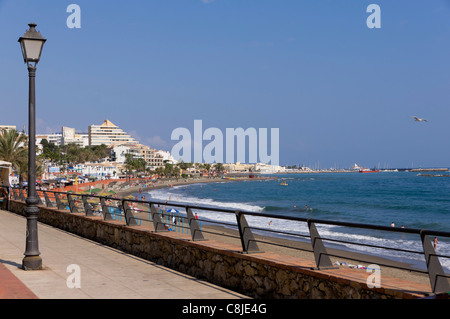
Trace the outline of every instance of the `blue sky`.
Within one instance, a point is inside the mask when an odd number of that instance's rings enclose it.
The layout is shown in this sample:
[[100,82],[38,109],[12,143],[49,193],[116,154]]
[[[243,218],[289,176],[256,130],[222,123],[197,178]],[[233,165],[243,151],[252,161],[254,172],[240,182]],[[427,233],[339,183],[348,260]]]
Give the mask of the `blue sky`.
[[[24,33],[29,22],[38,23],[37,28],[47,39],[37,74],[37,133],[58,132],[64,125],[86,133],[89,125],[102,123],[106,118],[132,134],[144,144],[170,151],[176,141],[171,141],[171,132],[180,126],[193,130],[194,120],[202,120],[203,128],[216,127],[225,132],[225,128],[280,128],[279,156],[281,165],[303,164],[313,166],[346,168],[356,163],[365,166],[415,167],[450,166],[450,62],[450,0],[421,1],[271,0],[72,1],[0,1],[0,125],[27,126],[28,79],[17,39]],[[66,7],[73,2],[81,7],[81,29],[68,29]],[[366,7],[373,2],[381,7],[381,29],[368,29]],[[413,122],[413,115],[429,119],[427,123]]]

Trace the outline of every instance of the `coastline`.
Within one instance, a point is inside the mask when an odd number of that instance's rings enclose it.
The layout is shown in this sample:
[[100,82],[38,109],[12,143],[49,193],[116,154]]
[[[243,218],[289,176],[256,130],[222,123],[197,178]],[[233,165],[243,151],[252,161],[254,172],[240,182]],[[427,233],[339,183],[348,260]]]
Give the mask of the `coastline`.
[[[390,265],[393,267],[385,266],[381,266],[381,273],[387,276],[425,284],[429,284],[429,280],[428,275],[412,271],[392,268],[397,267],[419,269],[413,265],[415,264],[393,258],[387,258],[365,253],[343,249],[335,248],[326,248],[331,255],[345,256],[341,258],[330,257],[333,264],[336,262],[351,265],[361,265],[366,267],[370,264],[379,264]],[[314,261],[314,256],[311,251],[311,243],[308,241],[304,241],[282,238],[271,235],[253,234],[261,251],[274,252],[283,255]],[[114,196],[123,198],[131,195],[134,197],[139,195],[141,189],[143,194],[158,189],[182,185],[188,185],[200,183],[229,182],[233,182],[257,180],[272,178],[267,176],[255,178],[242,178],[232,179],[212,178],[184,179],[160,181],[155,184],[150,183],[144,187],[140,184],[130,186],[125,189],[119,189],[115,187],[109,188],[105,188],[106,191],[111,189],[116,192]],[[224,226],[212,224],[205,221],[203,225],[204,235],[206,239],[216,240],[240,246],[241,245],[238,231]],[[369,260],[371,263],[361,262],[357,260]],[[366,269],[355,269],[355,271],[366,271]]]
[[108,190],[110,189],[115,191],[115,196],[122,197],[126,197],[140,192],[138,191],[142,189],[142,193],[147,192],[158,189],[165,188],[174,187],[172,186],[188,185],[200,183],[228,182],[232,182],[260,180],[270,179],[273,177],[257,177],[251,178],[245,177],[241,177],[233,179],[227,179],[206,177],[204,178],[169,180],[159,181],[156,183],[147,183],[145,188],[143,185],[137,185],[131,186],[125,189],[109,188],[104,190]]

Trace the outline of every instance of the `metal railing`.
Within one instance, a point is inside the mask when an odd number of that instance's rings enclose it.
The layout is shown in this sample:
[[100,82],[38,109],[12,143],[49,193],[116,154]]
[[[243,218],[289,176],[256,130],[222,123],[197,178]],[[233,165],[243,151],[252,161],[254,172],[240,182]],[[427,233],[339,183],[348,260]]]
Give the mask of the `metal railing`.
[[[331,261],[330,257],[334,257],[371,263],[369,254],[369,259],[361,258],[355,259],[347,254],[330,253],[324,242],[361,246],[410,254],[423,255],[426,266],[426,270],[388,263],[381,263],[377,259],[376,265],[421,273],[428,275],[432,292],[436,294],[450,291],[449,274],[445,273],[439,258],[450,258],[450,256],[437,254],[430,240],[430,236],[438,236],[442,238],[450,239],[450,232],[435,231],[409,228],[396,228],[384,226],[296,217],[282,216],[269,214],[212,207],[155,201],[111,197],[88,194],[77,194],[69,192],[37,190],[40,205],[74,213],[83,213],[87,216],[102,216],[104,220],[114,220],[123,221],[128,226],[142,226],[149,225],[154,232],[167,232],[173,230],[189,235],[193,241],[199,241],[206,240],[204,234],[209,233],[233,237],[239,240],[242,248],[242,253],[256,253],[261,251],[257,243],[276,245],[299,250],[303,250],[313,253],[316,265],[315,269],[324,269],[337,268]],[[317,225],[335,226],[361,230],[416,235],[421,243],[422,250],[415,250],[408,248],[401,248],[355,242],[320,236]],[[307,234],[303,234],[258,227],[250,227],[246,217],[256,218],[266,218],[305,223],[308,230]],[[310,249],[296,247],[256,238],[254,233],[267,232],[277,236],[287,236],[294,238],[309,239]],[[197,213],[204,211],[235,215],[236,223],[227,222],[198,218]],[[217,224],[231,228],[237,228],[238,236],[215,232],[208,229],[202,229],[202,223],[211,224]],[[24,191],[16,188],[3,187],[8,190],[9,198],[24,201],[26,195]],[[181,210],[171,211],[175,207]],[[332,250],[338,252],[342,250]]]

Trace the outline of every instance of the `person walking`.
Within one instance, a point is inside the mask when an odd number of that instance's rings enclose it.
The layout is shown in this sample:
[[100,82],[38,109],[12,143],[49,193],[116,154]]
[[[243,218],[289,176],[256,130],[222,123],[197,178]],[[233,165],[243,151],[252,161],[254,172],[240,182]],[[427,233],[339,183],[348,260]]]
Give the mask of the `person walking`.
[[434,246],[435,251],[437,249],[438,241],[437,237],[434,237],[433,241],[434,245]]

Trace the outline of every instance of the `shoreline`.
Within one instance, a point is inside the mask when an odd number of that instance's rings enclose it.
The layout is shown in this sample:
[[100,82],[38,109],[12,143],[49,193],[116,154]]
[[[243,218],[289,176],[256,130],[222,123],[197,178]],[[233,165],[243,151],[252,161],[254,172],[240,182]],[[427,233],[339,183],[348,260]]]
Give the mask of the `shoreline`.
[[[427,275],[413,271],[401,269],[396,269],[391,267],[399,267],[423,270],[419,267],[416,267],[413,261],[409,262],[393,257],[388,258],[343,248],[327,248],[329,254],[343,256],[338,258],[330,256],[333,265],[337,262],[352,265],[361,265],[366,267],[370,264],[366,262],[361,262],[358,260],[366,260],[373,264],[383,264],[391,266],[381,266],[381,272],[387,276],[407,280],[424,284],[429,284],[429,279]],[[261,251],[268,251],[299,258],[314,261],[314,253],[307,251],[312,249],[311,244],[308,240],[304,241],[284,238],[272,235],[264,235],[257,233],[253,234]],[[131,195],[135,197],[152,191],[158,189],[182,185],[188,185],[200,183],[228,182],[251,181],[264,180],[273,178],[274,177],[266,177],[248,178],[237,178],[232,180],[219,178],[206,178],[175,180],[168,180],[144,187],[141,185],[134,185],[125,189],[117,190],[114,196],[123,198]],[[202,230],[205,230],[204,237],[207,239],[216,240],[241,246],[238,230],[225,226],[212,224],[205,220],[203,226]],[[355,271],[366,271],[366,269],[355,269]],[[116,188],[106,187],[105,191]],[[267,243],[262,243],[258,241],[269,242]],[[347,267],[341,265],[338,267]],[[142,189],[142,193],[138,192]]]
[[272,177],[257,177],[251,178],[245,177],[241,177],[233,179],[228,179],[205,177],[207,178],[189,179],[167,180],[155,183],[149,182],[150,185],[145,187],[138,185],[132,186],[126,189],[119,190],[115,190],[114,187],[110,188],[105,188],[105,192],[109,189],[116,191],[115,196],[124,197],[138,193],[141,189],[143,194],[157,189],[165,188],[169,188],[174,186],[189,185],[201,183],[229,182],[252,181],[272,179]]

